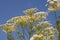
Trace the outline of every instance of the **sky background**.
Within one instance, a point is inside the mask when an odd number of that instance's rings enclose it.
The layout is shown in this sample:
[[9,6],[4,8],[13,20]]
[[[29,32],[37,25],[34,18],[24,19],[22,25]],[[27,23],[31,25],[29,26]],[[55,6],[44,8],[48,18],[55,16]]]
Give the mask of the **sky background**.
[[[6,23],[7,20],[13,17],[24,15],[23,11],[30,8],[38,8],[39,10],[37,11],[46,11],[47,9],[46,5],[45,7],[46,1],[47,0],[0,0],[0,24],[2,24]],[[54,25],[55,20],[54,15],[53,13],[49,13],[48,17],[47,18],[47,19],[52,21],[50,22]],[[8,40],[6,38],[6,34],[3,32],[2,31],[0,28],[0,40]],[[59,13],[58,15],[60,15]]]

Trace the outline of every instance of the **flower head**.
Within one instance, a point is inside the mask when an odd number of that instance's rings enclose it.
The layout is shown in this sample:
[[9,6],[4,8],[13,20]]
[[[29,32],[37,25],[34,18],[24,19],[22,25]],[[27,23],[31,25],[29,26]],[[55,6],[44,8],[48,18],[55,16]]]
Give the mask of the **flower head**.
[[38,12],[33,15],[35,15],[39,17],[41,18],[39,19],[46,19],[46,16],[49,14],[46,12]]
[[47,12],[42,12],[44,11],[35,13],[35,15],[44,15],[42,16],[47,15]]
[[44,31],[48,31],[48,34],[53,34],[58,33],[56,28],[50,27],[48,27],[44,29]]
[[39,25],[42,25],[43,27],[47,27],[52,25],[48,22],[50,21],[42,21],[44,22],[39,22]]
[[40,40],[42,36],[43,38],[43,35],[42,34],[38,35],[36,34],[34,35],[29,39],[32,40]]
[[58,0],[50,0],[48,1],[50,6],[48,8],[49,11],[53,11],[60,10],[60,1]]
[[52,2],[50,1],[56,2],[59,0],[47,0],[47,2]]
[[8,20],[7,19],[7,23],[12,22],[17,22],[20,17],[21,16],[16,16],[18,17],[14,17]]
[[24,13],[30,15],[33,13],[34,13],[39,9],[35,8],[32,8],[25,10]]
[[3,31],[6,33],[10,33],[12,32],[16,29],[16,25],[15,24],[11,24],[7,23],[3,25]]

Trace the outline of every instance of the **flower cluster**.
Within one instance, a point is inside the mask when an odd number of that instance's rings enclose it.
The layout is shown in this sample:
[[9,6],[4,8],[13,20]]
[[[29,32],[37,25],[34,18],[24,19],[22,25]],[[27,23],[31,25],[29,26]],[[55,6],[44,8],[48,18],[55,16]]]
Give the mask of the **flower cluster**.
[[50,5],[48,9],[49,11],[53,11],[60,10],[60,1],[58,0],[47,0],[47,3],[48,1]]
[[46,19],[46,16],[49,14],[47,12],[41,11],[43,12],[38,12],[33,15],[35,15],[39,17],[39,19]]
[[[38,9],[37,8],[31,8],[23,11],[27,15],[24,15],[24,16],[17,16],[17,17],[14,17],[8,20],[7,20],[6,24],[0,25],[0,28],[2,28],[2,29],[5,33],[12,33],[13,31],[16,31],[20,39],[21,37],[23,37],[22,39],[23,39],[25,34],[24,34],[24,28],[26,32],[26,30],[29,30],[27,31],[28,37],[30,38],[28,40],[53,40],[54,34],[58,34],[57,29],[52,26],[49,21],[45,21],[48,14],[48,12],[44,12],[45,11],[37,12]],[[60,10],[60,0],[47,0],[48,3],[49,3],[49,5],[48,4],[46,6],[48,5],[48,11],[56,11],[56,10]],[[19,30],[17,30],[18,28],[17,26],[20,26],[20,28],[22,28],[22,31],[23,33],[22,34],[19,32]],[[27,26],[29,26],[27,27]],[[33,32],[35,32],[33,33]],[[26,29],[25,28],[26,28]],[[27,29],[28,28],[28,29]],[[32,34],[32,35],[31,35]],[[21,36],[22,35],[22,36]]]
[[40,39],[44,36],[41,34],[37,35],[39,34],[35,34],[29,39],[32,40],[42,40]]
[[[52,26],[52,24],[51,25],[49,21],[42,21],[37,24],[36,26],[34,26],[36,30],[37,29],[37,30],[44,30],[44,28],[51,27]],[[43,28],[43,29],[42,28]]]
[[[45,36],[44,34],[54,34],[55,30],[53,27],[51,27],[52,25],[49,23],[49,21],[45,21],[46,17],[48,14],[47,12],[41,11],[41,12],[37,12],[37,8],[31,8],[31,9],[28,9],[23,12],[27,15],[24,15],[24,16],[17,16],[17,17],[14,17],[8,20],[7,23],[2,25],[3,27],[2,29],[3,29],[3,30],[5,33],[12,33],[13,31],[15,31],[16,28],[17,28],[16,25],[19,25],[21,28],[24,28],[29,25],[29,28],[31,28],[29,29],[30,31],[29,32],[33,32],[33,30],[35,30],[36,28],[37,32],[35,31],[36,34],[31,37],[30,40],[42,40],[44,35]],[[55,3],[51,3],[51,6],[52,8],[55,8]],[[48,0],[48,2],[51,2],[51,0],[50,1]],[[35,29],[33,29],[35,27]],[[37,22],[37,25],[36,25]],[[12,23],[14,23],[12,24]],[[33,27],[33,26],[35,26]],[[40,29],[42,29],[40,30]],[[40,32],[40,31],[42,31]],[[55,1],[54,1],[55,2]],[[53,4],[54,4],[54,5]],[[39,23],[39,24],[38,23]],[[30,29],[31,29],[31,30]],[[38,33],[38,34],[37,34]],[[30,35],[30,34],[29,35]]]
[[29,19],[30,23],[33,23],[40,20],[45,19],[46,19],[46,17],[48,13],[46,12],[38,12],[34,13],[32,16],[31,15]]
[[59,1],[57,0],[47,0],[47,2],[49,2],[50,4],[54,4],[52,3]]
[[[35,22],[42,19],[46,19],[46,17],[48,13],[46,12],[37,12],[35,11],[38,9],[36,8],[30,8],[32,9],[28,9],[24,11],[24,12],[28,13],[26,14],[33,13],[35,14],[32,15],[32,16],[27,15],[23,16],[18,16],[11,19],[6,22],[11,22],[18,23],[22,26],[24,26],[29,23],[31,24],[35,24],[33,23]],[[30,12],[31,10],[32,12]],[[35,13],[34,12],[36,12],[37,13]]]
[[[52,27],[48,27],[44,29],[44,32],[47,32],[49,35],[54,35],[52,34],[58,33],[56,29]],[[44,34],[45,34],[46,33],[44,33]]]
[[28,9],[22,12],[25,12],[23,13],[30,15],[36,12],[37,12],[38,9],[36,8],[30,8],[32,9]]
[[46,36],[47,38],[47,40],[53,40],[54,38],[54,34],[58,34],[58,33],[57,29],[51,26],[52,27],[48,27],[44,29],[43,34],[44,34],[44,38],[42,38],[46,40]]
[[[39,32],[33,35],[32,37],[30,38],[30,40],[43,40],[44,39],[44,40],[48,40],[49,39],[49,40],[52,40],[53,39],[55,33],[58,33],[57,30],[54,28],[53,27],[47,27],[47,28],[44,28],[44,30],[41,30],[41,32]],[[48,36],[47,35],[48,35]],[[47,38],[46,38],[47,37]],[[52,39],[51,38],[52,38]]]
[[15,24],[11,24],[7,23],[2,25],[3,27],[3,31],[6,33],[10,33],[14,31],[15,31],[16,27],[16,25]]
[[49,28],[52,24],[49,23],[49,21],[42,21],[44,22],[39,22],[39,25],[42,25],[44,27],[48,27],[49,25]]
[[29,22],[27,22],[29,17],[27,16],[17,16],[19,17],[15,17],[7,21],[8,23],[11,22],[12,22],[16,24],[21,24],[19,25],[24,26]]

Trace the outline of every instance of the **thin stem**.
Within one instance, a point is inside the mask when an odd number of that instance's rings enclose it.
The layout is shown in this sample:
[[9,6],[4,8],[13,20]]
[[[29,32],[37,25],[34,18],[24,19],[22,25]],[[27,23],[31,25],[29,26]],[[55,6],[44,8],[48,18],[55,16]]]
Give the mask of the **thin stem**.
[[24,28],[22,28],[22,34],[23,32],[22,36],[23,40],[25,40],[24,32]]
[[57,17],[56,12],[54,12],[55,18],[56,22],[57,21]]
[[[56,27],[58,31],[59,32],[60,32],[59,25],[58,27],[57,21],[58,21],[57,17],[56,12],[54,13],[56,22],[55,23]],[[58,40],[60,40],[60,33],[58,34],[59,36]]]
[[11,33],[7,33],[7,39],[10,40],[14,40],[14,39]]
[[16,29],[17,35],[18,35],[17,39],[20,40],[21,39],[20,35],[22,34]]
[[55,20],[55,25],[57,29],[57,22],[56,24],[57,18],[56,12],[54,12]]
[[[18,40],[24,40],[24,36],[22,32],[21,34],[17,28],[16,31],[18,36]],[[23,31],[23,30],[22,29],[22,31]]]
[[29,36],[29,40],[30,40],[30,38],[32,34],[32,23],[30,26],[30,31],[28,32]]

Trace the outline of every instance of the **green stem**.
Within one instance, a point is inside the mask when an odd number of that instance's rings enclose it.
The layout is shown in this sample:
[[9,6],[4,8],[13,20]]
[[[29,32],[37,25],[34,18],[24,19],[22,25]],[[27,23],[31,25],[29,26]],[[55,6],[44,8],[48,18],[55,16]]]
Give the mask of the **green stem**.
[[32,29],[33,25],[31,23],[30,27],[30,31],[28,32],[29,36],[29,40],[30,40],[31,35],[32,37],[33,31]]
[[[55,14],[55,20],[56,20],[55,24],[57,28],[58,32],[60,32],[60,31],[59,27],[57,23],[58,19],[55,11],[54,16]],[[60,40],[60,33],[57,35],[59,35],[58,40]]]
[[24,39],[22,33],[21,34],[17,28],[16,31],[18,36],[17,39],[19,40],[23,40]]
[[7,33],[7,39],[10,40],[14,40],[14,39],[11,33]]
[[22,34],[23,32],[22,36],[23,40],[25,40],[24,33],[24,28],[22,28]]

